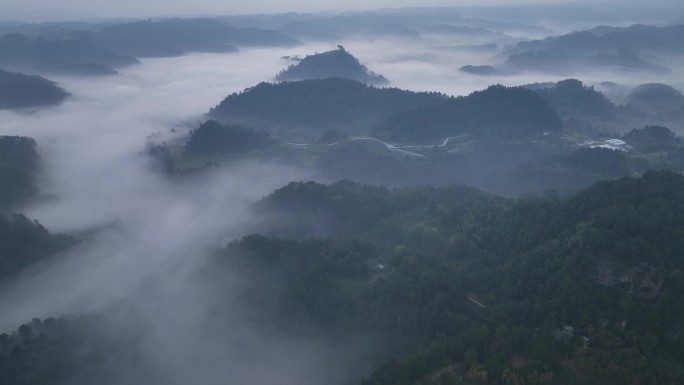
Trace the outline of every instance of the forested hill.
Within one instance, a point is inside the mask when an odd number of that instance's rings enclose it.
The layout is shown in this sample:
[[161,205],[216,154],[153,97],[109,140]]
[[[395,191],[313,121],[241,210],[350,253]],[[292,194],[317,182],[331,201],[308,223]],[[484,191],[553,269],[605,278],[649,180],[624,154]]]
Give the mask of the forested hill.
[[147,20],[112,25],[95,32],[86,34],[88,39],[101,46],[114,51],[138,57],[159,57],[180,55],[190,52],[237,52],[237,47],[262,46],[278,46],[287,47],[301,45],[300,41],[292,37],[273,30],[267,30],[256,28],[237,28],[226,22],[219,20],[207,18],[185,19],[175,18],[155,21]]
[[615,105],[602,94],[591,87],[585,86],[581,81],[574,79],[567,79],[553,84],[546,87],[539,84],[533,84],[522,86],[534,91],[556,108],[562,117],[570,117],[575,118],[587,116],[600,116],[607,117],[615,114]]
[[34,181],[39,165],[39,157],[36,149],[36,143],[32,138],[13,136],[0,136],[0,212],[31,197],[36,191]]
[[38,76],[32,76],[0,70],[0,109],[9,109],[33,107],[47,106],[59,104],[70,94],[51,81]]
[[367,84],[378,85],[383,85],[389,82],[384,76],[376,74],[360,63],[358,59],[348,52],[342,46],[338,46],[339,49],[307,56],[296,64],[291,65],[282,71],[276,76],[276,80],[281,81],[288,81],[310,79],[322,79],[332,77],[336,77],[354,80]]
[[[286,202],[282,207],[298,204],[313,208],[301,211],[300,223],[310,224],[350,208],[338,210],[343,201],[359,202],[359,212],[367,211],[363,202],[385,201],[385,221],[377,221],[373,213],[358,218],[359,237],[378,248],[362,251],[370,245],[337,243],[315,246],[308,240],[294,242],[252,236],[226,250],[225,258],[248,258],[253,274],[269,269],[288,278],[266,291],[283,303],[297,303],[295,292],[313,293],[297,312],[276,307],[281,314],[335,324],[353,334],[373,331],[386,333],[390,360],[379,366],[364,384],[677,384],[684,380],[684,342],[680,336],[684,319],[684,264],[680,256],[684,240],[684,176],[666,172],[648,172],[642,177],[600,183],[567,199],[531,198],[515,201],[476,199],[453,205],[455,196],[470,196],[466,190],[442,196],[431,194],[432,202],[420,209],[416,202],[430,200],[419,190],[389,193],[353,188],[356,195],[349,201],[350,188],[344,184],[327,188],[293,184],[268,200]],[[390,205],[394,194],[404,194],[404,207]],[[328,274],[324,280],[310,280],[317,274]],[[301,288],[304,281],[314,287]]]
[[647,83],[634,88],[627,96],[625,101],[629,107],[635,108],[641,111],[650,111],[658,113],[674,110],[682,110],[684,106],[684,95],[678,90],[666,84],[652,83]]
[[[74,244],[75,240],[69,236],[52,234],[36,221],[31,220],[20,214],[4,216],[0,213],[0,285],[34,264],[47,261],[48,258]],[[0,383],[2,379],[0,374]]]
[[98,75],[115,73],[115,68],[132,64],[139,62],[136,58],[113,52],[96,45],[83,38],[73,38],[58,40],[53,40],[41,37],[33,38],[17,34],[10,34],[0,37],[0,66],[8,70],[18,70],[24,72],[53,73],[87,75]]
[[140,62],[137,58],[178,56],[194,52],[229,53],[238,51],[238,47],[290,47],[302,44],[298,39],[273,30],[250,27],[236,27],[225,21],[209,18],[195,18],[185,19],[174,18],[170,19],[136,21],[92,23],[84,22],[26,23],[7,23],[0,28],[0,67],[8,70],[42,74],[51,73],[78,75],[104,75],[116,73],[118,68]]
[[550,106],[548,102],[534,92],[520,87],[506,87],[498,85],[468,95],[449,99],[438,104],[425,106],[397,114],[376,127],[375,132],[378,136],[397,142],[418,143],[434,143],[450,136],[473,134],[513,140],[540,136],[547,132],[559,131],[562,127],[562,122],[557,112]]
[[[274,329],[338,347],[360,359],[337,361],[342,370],[365,378],[364,385],[504,385],[639,384],[678,385],[684,381],[684,264],[680,255],[684,245],[684,176],[667,172],[648,172],[642,177],[603,182],[563,200],[555,196],[506,200],[461,187],[390,190],[345,182],[324,186],[313,183],[293,183],[267,197],[257,206],[258,215],[300,213],[284,226],[300,223],[304,235],[295,240],[252,234],[219,250],[208,265],[188,277],[199,280],[217,299],[211,312],[217,316],[246,310],[252,323],[262,330]],[[65,320],[32,321],[11,335],[0,336],[0,378],[19,384],[105,384],[111,378],[107,368],[118,368],[124,376],[137,345],[107,340],[97,321]],[[309,233],[320,238],[307,238],[306,231],[317,231],[321,219],[333,220],[340,216],[340,227],[327,227],[329,234]]]
[[209,112],[209,117],[224,122],[256,122],[274,127],[286,127],[315,126],[320,129],[315,136],[317,139],[324,130],[331,127],[352,129],[362,132],[369,127],[390,116],[410,109],[437,103],[449,98],[439,93],[419,93],[392,88],[375,88],[352,80],[337,78],[329,78],[294,82],[270,83],[261,83],[240,93],[231,94]]
[[329,78],[275,84],[263,83],[239,93],[230,95],[208,113],[210,118],[225,122],[251,123],[273,127],[300,129],[304,127],[316,127],[316,138],[327,128],[339,128],[355,134],[368,134],[372,127],[374,134],[395,142],[422,143],[430,144],[442,141],[445,137],[467,134],[474,134],[508,140],[534,137],[562,129],[562,123],[558,114],[544,99],[532,91],[518,87],[491,86],[485,90],[460,97],[448,97],[439,93],[419,93],[392,88],[377,88],[346,79]]
[[598,66],[634,71],[666,72],[670,70],[656,62],[651,54],[681,54],[684,50],[684,26],[680,25],[661,27],[636,24],[625,28],[599,27],[585,31],[573,32],[562,36],[550,37],[540,40],[520,42],[509,53],[504,69],[511,70],[539,70],[553,72],[564,72],[583,65]]
[[438,220],[438,212],[458,207],[474,206],[492,202],[503,202],[503,199],[463,185],[453,185],[445,187],[421,187],[399,190],[391,190],[344,180],[328,185],[324,185],[312,182],[293,182],[262,199],[255,207],[256,212],[267,217],[263,225],[277,234],[295,237],[318,236],[366,236],[375,231],[385,232],[377,240],[384,240],[388,235],[397,229],[397,224],[410,218],[414,220],[428,220],[433,223]]

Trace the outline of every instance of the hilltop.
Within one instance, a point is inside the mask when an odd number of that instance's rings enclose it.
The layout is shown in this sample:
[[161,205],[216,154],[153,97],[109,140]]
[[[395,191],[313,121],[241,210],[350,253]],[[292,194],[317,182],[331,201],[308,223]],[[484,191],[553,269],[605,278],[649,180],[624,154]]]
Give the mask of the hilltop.
[[279,73],[275,79],[279,81],[291,81],[309,79],[322,79],[332,77],[336,77],[354,80],[364,83],[374,85],[383,85],[390,82],[383,76],[376,74],[360,63],[358,59],[345,50],[343,46],[338,46],[339,49],[307,56],[303,59],[299,60],[297,64],[293,64]]

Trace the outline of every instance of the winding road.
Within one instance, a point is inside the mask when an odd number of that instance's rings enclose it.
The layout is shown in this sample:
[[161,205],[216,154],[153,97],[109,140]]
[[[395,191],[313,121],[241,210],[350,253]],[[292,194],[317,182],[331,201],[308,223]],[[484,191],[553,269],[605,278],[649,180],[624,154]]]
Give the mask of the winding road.
[[[405,149],[431,148],[436,147],[444,147],[452,140],[460,139],[471,136],[473,134],[466,134],[457,136],[446,137],[441,144],[429,145],[404,145],[402,146],[389,144],[379,139],[371,137],[351,137],[350,140],[355,141],[364,140],[377,142],[385,146],[388,150],[398,152],[408,156],[424,158],[425,155],[415,152],[407,150]],[[302,143],[284,143],[288,145],[300,147],[306,147],[314,144]],[[342,141],[337,141],[332,143],[326,144],[328,146],[334,146]]]

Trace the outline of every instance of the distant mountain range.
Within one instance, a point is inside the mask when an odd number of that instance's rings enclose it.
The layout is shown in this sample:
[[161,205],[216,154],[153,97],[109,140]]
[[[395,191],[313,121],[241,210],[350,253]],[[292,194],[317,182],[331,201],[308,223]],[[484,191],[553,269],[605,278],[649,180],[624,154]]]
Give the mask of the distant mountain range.
[[[496,73],[504,74],[522,71],[538,71],[554,73],[566,73],[583,66],[604,67],[632,71],[667,72],[671,70],[658,62],[657,56],[684,53],[684,25],[674,25],[661,27],[637,24],[629,27],[597,27],[590,30],[574,32],[565,35],[550,37],[540,40],[526,41],[518,43],[511,49],[506,52],[507,58],[504,63],[496,67]],[[478,66],[465,66],[461,70],[477,73]]]
[[259,46],[269,46],[288,47],[300,45],[301,41],[277,31],[249,27],[237,28],[222,20],[200,18],[196,19],[167,19],[155,21],[151,20],[112,24],[76,23],[72,22],[35,24],[19,23],[0,24],[0,66],[6,69],[41,74],[58,73],[62,74],[95,75],[115,74],[118,68],[140,62],[136,58],[178,56],[193,52],[211,52],[228,53],[237,51],[238,47]]
[[113,68],[134,64],[139,62],[136,58],[120,54],[101,47],[84,38],[79,38],[60,40],[47,39],[42,37],[32,38],[22,35],[11,34],[0,37],[0,66],[5,69],[23,72],[92,75],[103,75],[117,73]]
[[178,56],[190,52],[234,52],[238,50],[238,46],[281,46],[285,47],[301,45],[299,40],[276,31],[253,28],[236,28],[226,22],[214,19],[203,18],[201,19],[172,19],[156,21],[141,21],[110,26],[88,35],[89,39],[95,43],[114,51],[124,53],[135,57]]

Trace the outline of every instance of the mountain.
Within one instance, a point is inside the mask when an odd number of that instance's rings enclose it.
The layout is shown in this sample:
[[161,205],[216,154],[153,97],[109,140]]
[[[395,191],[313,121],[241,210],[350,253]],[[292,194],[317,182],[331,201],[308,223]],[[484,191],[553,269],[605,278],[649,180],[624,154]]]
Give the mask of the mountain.
[[[684,235],[684,176],[668,172],[649,172],[641,177],[601,182],[581,192],[562,198],[554,195],[507,200],[461,186],[391,190],[342,181],[334,184],[290,183],[257,203],[253,214],[273,226],[223,246],[201,267],[186,276],[202,294],[218,299],[211,302],[212,321],[228,328],[243,315],[262,332],[271,330],[340,349],[360,359],[336,360],[337,369],[355,375],[348,381],[376,385],[417,384],[629,384],[676,384],[684,382],[682,326],[684,315],[682,306],[684,261],[680,257]],[[144,378],[154,383],[169,384],[175,381],[156,372],[157,364],[146,371],[145,355],[135,353],[148,347],[133,342],[144,335],[144,324],[135,323],[124,331],[114,326],[122,315],[110,309],[96,315],[29,321],[11,333],[0,336],[0,378],[18,384],[106,384],[117,378]],[[234,335],[220,332],[212,336],[215,342]]]
[[626,97],[625,101],[627,106],[646,112],[661,112],[680,109],[684,106],[684,96],[681,92],[666,84],[654,83],[647,83],[634,88]]
[[610,68],[628,71],[643,71],[661,73],[670,72],[669,68],[658,63],[657,55],[676,55],[684,53],[684,25],[676,25],[661,27],[636,24],[629,27],[599,27],[589,30],[573,32],[565,35],[549,37],[542,40],[525,41],[517,43],[515,47],[504,53],[508,56],[504,64],[496,67],[500,72],[538,71],[563,74],[588,66]]
[[374,26],[365,32],[368,36],[375,38],[390,38],[413,39],[418,39],[422,36],[419,31],[415,29],[404,26],[400,24],[393,23],[383,23],[379,25]]
[[21,72],[28,72],[85,75],[103,75],[116,73],[115,68],[134,64],[139,62],[136,58],[116,53],[96,45],[84,38],[76,38],[53,40],[41,37],[33,38],[16,34],[0,36],[0,66],[7,70],[15,70]]
[[484,76],[493,75],[497,73],[497,69],[492,66],[488,65],[480,65],[476,66],[472,65],[466,65],[459,68],[461,69],[458,70],[468,73],[476,75],[480,75]]
[[317,140],[324,131],[330,128],[337,128],[347,133],[367,133],[369,127],[390,116],[409,109],[441,102],[448,97],[438,93],[413,92],[392,88],[376,88],[352,80],[337,78],[330,78],[276,83],[261,83],[240,93],[231,94],[208,113],[209,118],[226,123],[250,123],[257,127],[277,128],[284,134],[290,133],[296,137],[309,137],[312,141]]
[[236,28],[226,22],[215,19],[200,18],[198,19],[170,19],[155,21],[149,20],[118,24],[106,27],[99,31],[86,35],[89,40],[110,50],[137,57],[154,57],[177,56],[190,52],[235,52],[239,46],[272,46],[289,47],[302,44],[298,40],[276,31],[253,28]]
[[39,76],[32,76],[0,70],[0,109],[9,109],[35,107],[55,105],[60,103],[69,96],[69,93],[58,86],[53,82]]
[[595,90],[593,86],[589,87],[585,86],[581,81],[574,79],[568,79],[545,86],[537,85],[526,85],[522,87],[532,89],[537,94],[549,102],[552,107],[556,108],[560,115],[565,118],[579,118],[589,116],[603,116],[607,117],[615,114],[615,106],[602,94]]
[[360,63],[359,60],[352,55],[341,46],[336,50],[309,55],[302,59],[296,64],[291,65],[279,73],[276,77],[276,81],[292,81],[310,79],[321,79],[335,77],[349,79],[372,85],[383,85],[389,82],[384,76],[376,74]]
[[389,118],[375,128],[376,134],[393,141],[407,143],[435,143],[447,137],[470,134],[508,139],[516,139],[542,136],[545,132],[561,130],[562,123],[558,114],[548,103],[534,92],[520,87],[506,87],[498,85],[468,95],[449,99],[441,103],[418,108],[398,114]]
[[36,221],[29,219],[20,213],[7,216],[0,215],[0,284],[14,277],[22,271],[37,263],[46,262],[50,257],[74,244],[75,240],[69,236],[52,234]]
[[185,150],[190,154],[197,154],[243,152],[271,144],[273,144],[269,134],[265,132],[243,127],[236,125],[222,125],[215,121],[209,120],[190,132],[189,140],[185,144]]
[[647,152],[670,151],[675,149],[683,144],[681,137],[676,137],[676,134],[666,127],[658,126],[646,126],[640,129],[634,129],[624,135],[623,140],[632,147],[641,152]]
[[498,190],[504,190],[509,194],[517,195],[527,192],[535,191],[540,192],[553,190],[564,193],[577,191],[586,188],[599,181],[634,175],[644,171],[649,165],[634,161],[626,152],[613,149],[597,147],[595,148],[581,148],[565,153],[561,153],[539,158],[519,164],[511,172],[504,173],[497,178]]
[[[677,363],[683,353],[680,337],[683,311],[657,311],[680,303],[676,296],[684,290],[681,279],[682,263],[676,252],[680,248],[683,176],[651,172],[642,177],[605,182],[565,199],[530,198],[518,201],[483,200],[459,206],[437,201],[432,205],[426,204],[423,219],[405,213],[420,213],[420,203],[430,201],[417,190],[400,192],[416,199],[392,207],[395,193],[377,191],[346,193],[344,185],[329,189],[316,186],[288,186],[288,198],[281,207],[310,207],[298,211],[286,228],[315,228],[340,215],[342,224],[350,208],[336,207],[344,201],[365,214],[348,228],[359,229],[360,238],[379,245],[377,251],[349,251],[340,244],[315,252],[308,240],[296,242],[253,237],[227,248],[224,259],[252,261],[251,271],[263,271],[270,262],[289,279],[271,291],[280,303],[291,303],[298,297],[286,294],[306,280],[316,287],[302,313],[320,322],[347,327],[351,334],[376,327],[387,333],[386,346],[389,357],[363,382],[367,384],[426,383],[459,383],[459,377],[476,384],[482,378],[503,379],[497,384],[534,383],[550,384],[583,383],[619,384],[631,381],[646,383],[665,376],[671,384],[683,379]],[[330,270],[316,264],[316,269],[333,275],[323,280],[310,282],[305,260],[330,261]],[[377,239],[392,240],[394,247],[385,254]],[[346,305],[335,312],[329,304],[333,297]],[[384,237],[361,226],[370,225],[374,230],[387,229]],[[366,261],[353,259],[359,254],[368,256]],[[316,253],[327,259],[312,259]],[[343,292],[356,288],[346,297]],[[348,197],[337,202],[335,196]]]
[[333,42],[341,40],[344,35],[333,27],[328,26],[323,22],[312,20],[291,20],[286,22],[278,28],[278,31],[300,39],[314,41],[328,41]]
[[[263,227],[284,236],[299,238],[312,236],[323,237],[362,237],[377,238],[369,233],[376,231],[395,231],[390,223],[403,221],[411,217],[421,217],[423,212],[437,205],[450,208],[478,205],[499,199],[476,189],[460,185],[453,185],[442,187],[419,187],[400,190],[394,190],[344,180],[328,185],[324,185],[312,182],[292,182],[265,197],[255,205],[255,214],[263,217]],[[384,234],[376,239],[384,239],[388,234]]]
[[63,21],[61,22],[43,22],[39,23],[17,22],[0,22],[0,36],[8,34],[21,34],[33,38],[41,37],[57,40],[72,37],[75,32],[93,30],[98,28],[98,24],[94,23],[74,21]]

